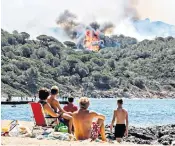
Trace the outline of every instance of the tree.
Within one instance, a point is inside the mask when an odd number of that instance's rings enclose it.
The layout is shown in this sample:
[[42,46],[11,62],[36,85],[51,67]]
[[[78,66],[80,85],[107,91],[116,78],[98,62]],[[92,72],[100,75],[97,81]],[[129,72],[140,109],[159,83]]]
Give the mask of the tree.
[[14,59],[15,57],[15,56],[12,51],[10,51],[6,53],[6,56],[10,59]]
[[24,40],[31,38],[30,37],[30,35],[29,34],[25,32],[21,32],[21,34]]
[[37,89],[38,81],[38,75],[39,77],[37,69],[33,68],[28,69],[25,73],[25,80],[27,85],[27,89],[33,94],[36,94],[37,92],[38,87]]
[[75,67],[76,74],[77,72],[78,74],[81,78],[85,77],[89,74],[89,70],[88,67],[84,66],[86,65],[82,63],[77,63]]
[[37,54],[38,58],[45,58],[47,53],[45,49],[43,48],[39,48],[39,51],[38,49]]
[[80,76],[78,74],[74,74],[76,75],[72,75],[70,78],[70,81],[72,85],[76,86],[76,85],[80,84]]
[[113,59],[109,59],[107,62],[109,66],[113,69],[115,69],[115,60]]
[[70,74],[69,70],[70,68],[69,63],[65,60],[61,62],[60,67],[60,71],[62,75],[66,75]]
[[22,53],[22,55],[27,58],[31,58],[30,57],[33,52],[33,51],[30,45],[24,45],[21,47]]
[[49,50],[55,57],[60,51],[60,47],[56,44],[52,44],[50,45],[49,46]]
[[134,85],[140,88],[140,89],[144,89],[145,87],[143,79],[139,78],[135,78],[134,81]]
[[104,59],[92,58],[91,61],[99,66],[103,66],[105,63]]
[[10,35],[9,37],[8,35],[8,43],[11,45],[15,45],[16,44],[16,40],[14,36]]

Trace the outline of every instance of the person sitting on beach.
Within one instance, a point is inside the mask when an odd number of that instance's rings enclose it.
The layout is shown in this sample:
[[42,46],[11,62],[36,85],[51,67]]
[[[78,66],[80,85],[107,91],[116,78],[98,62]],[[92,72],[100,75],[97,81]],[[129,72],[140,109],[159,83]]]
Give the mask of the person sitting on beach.
[[[118,100],[117,101],[118,106],[117,110],[114,110],[113,118],[110,126],[110,130],[112,133],[112,129],[115,121],[116,121],[115,132],[115,137],[118,142],[121,142],[121,138],[125,135],[126,137],[128,134],[128,113],[124,108],[123,110],[122,104],[123,106],[123,101],[124,100],[120,99]],[[125,124],[126,121],[126,126]]]
[[72,131],[72,116],[70,114],[72,113],[69,113],[62,109],[58,100],[56,99],[58,94],[59,90],[57,86],[53,86],[51,89],[51,94],[48,98],[47,101],[54,110],[55,112],[59,114],[60,118],[62,118],[66,120],[66,124],[68,120],[68,130],[70,134]]
[[[83,140],[91,138],[92,140],[96,140],[94,139],[98,138],[99,134],[101,135],[103,141],[106,141],[105,130],[104,124],[105,116],[92,111],[89,111],[88,108],[90,104],[89,99],[86,97],[81,97],[79,103],[80,109],[77,111],[73,113],[73,118],[74,134],[77,140]],[[94,117],[95,118],[97,118],[97,122],[93,122]]]
[[[53,117],[53,119],[51,118],[50,117],[48,121],[47,119],[47,123],[50,125],[54,123],[55,121],[57,125],[58,123],[58,121],[60,115],[54,112],[50,105],[47,103],[47,98],[48,98],[50,94],[48,89],[46,88],[41,88],[39,91],[39,103],[42,105],[44,112],[46,115],[47,116]],[[55,117],[58,117],[58,119],[55,120]]]
[[78,107],[77,106],[73,104],[74,100],[74,98],[73,97],[69,97],[68,100],[68,104],[63,107],[63,108],[65,111],[73,113],[74,112],[78,110]]

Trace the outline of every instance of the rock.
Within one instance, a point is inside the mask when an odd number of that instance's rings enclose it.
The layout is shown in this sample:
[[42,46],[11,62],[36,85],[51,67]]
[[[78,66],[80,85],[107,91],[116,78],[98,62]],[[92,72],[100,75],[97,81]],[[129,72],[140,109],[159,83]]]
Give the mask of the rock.
[[[140,144],[159,144],[168,145],[172,143],[175,139],[175,125],[174,124],[170,125],[158,126],[143,128],[131,126],[129,127],[128,136],[129,137],[125,137],[122,139],[126,142]],[[114,134],[109,132],[111,131],[110,130],[109,125],[106,125],[105,128],[105,130],[107,138],[114,140]]]
[[147,140],[141,140],[137,143],[140,144],[151,144],[151,141]]
[[163,141],[162,144],[165,145],[169,145],[169,142],[167,141]]
[[171,135],[165,135],[161,137],[158,141],[159,143],[163,144],[168,142],[168,144],[171,144],[174,139],[175,138]]
[[147,135],[143,133],[137,133],[133,132],[135,133],[130,133],[131,135],[144,140],[153,140],[154,139],[151,135]]

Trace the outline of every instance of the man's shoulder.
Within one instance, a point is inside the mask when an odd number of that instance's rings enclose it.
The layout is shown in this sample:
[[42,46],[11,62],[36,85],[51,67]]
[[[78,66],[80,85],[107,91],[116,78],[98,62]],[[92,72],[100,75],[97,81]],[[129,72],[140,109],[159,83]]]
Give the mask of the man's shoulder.
[[114,113],[118,111],[116,110],[118,109],[114,110]]
[[52,102],[54,103],[58,103],[60,102],[56,99],[53,99]]
[[99,114],[98,113],[94,111],[89,111],[89,115],[90,114],[95,116]]
[[127,113],[127,110],[123,108],[121,109],[123,110],[121,110],[118,109],[113,111],[116,113],[121,111]]
[[127,110],[123,108],[123,112],[127,113]]

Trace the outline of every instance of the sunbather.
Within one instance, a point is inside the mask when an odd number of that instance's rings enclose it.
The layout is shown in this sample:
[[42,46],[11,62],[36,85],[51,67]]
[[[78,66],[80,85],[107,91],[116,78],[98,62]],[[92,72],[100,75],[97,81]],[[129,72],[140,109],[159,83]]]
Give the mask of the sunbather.
[[[115,137],[118,142],[121,142],[121,138],[125,135],[126,137],[128,134],[128,114],[126,110],[122,108],[123,100],[121,99],[120,98],[117,102],[118,106],[117,110],[114,110],[113,118],[111,124],[110,129],[112,133],[112,129],[115,121],[116,121],[115,132]],[[126,126],[125,124],[126,122]]]
[[[92,140],[96,140],[94,139],[98,138],[99,134],[101,135],[103,141],[106,141],[105,131],[104,124],[105,116],[92,111],[89,111],[88,109],[90,102],[89,104],[89,99],[86,97],[81,97],[79,103],[80,109],[77,111],[73,113],[73,119],[74,133],[77,140],[83,140],[87,139],[92,138]],[[95,118],[97,118],[97,122],[93,122],[94,117]]]
[[[47,98],[49,97],[49,93],[50,94],[48,89],[46,88],[41,88],[39,91],[39,100],[40,98],[39,103],[41,103],[44,111],[47,117],[48,116],[53,117],[53,119],[51,118],[50,117],[48,121],[47,119],[47,123],[50,124],[48,125],[53,124],[53,122],[57,122],[58,125],[58,119],[59,119],[60,115],[54,112],[50,105],[47,103]],[[54,117],[59,117],[57,118]]]
[[51,89],[51,94],[48,98],[47,101],[56,113],[58,113],[60,117],[67,120],[68,121],[68,125],[69,133],[73,132],[72,131],[72,116],[70,114],[72,113],[69,113],[62,109],[58,100],[57,101],[57,97],[59,90],[57,86],[53,86]]

